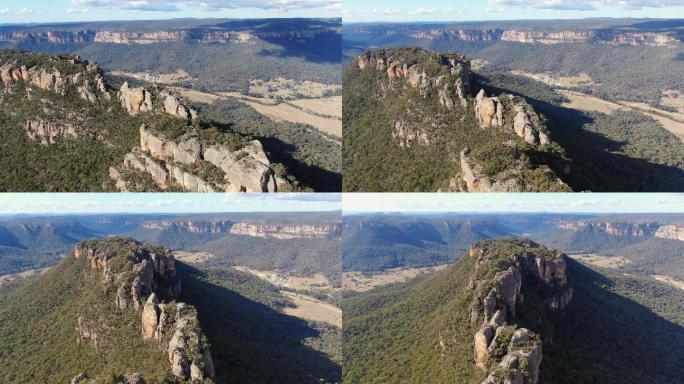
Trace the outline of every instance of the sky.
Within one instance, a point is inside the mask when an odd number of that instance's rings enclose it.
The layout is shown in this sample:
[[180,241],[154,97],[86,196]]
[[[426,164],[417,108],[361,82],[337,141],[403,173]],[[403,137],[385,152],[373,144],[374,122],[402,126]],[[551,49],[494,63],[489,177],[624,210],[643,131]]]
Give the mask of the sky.
[[399,22],[412,21],[470,21],[493,20],[543,19],[569,19],[603,17],[618,17],[684,18],[684,0],[432,0],[410,1],[364,0],[344,0],[344,22],[393,21]]
[[332,211],[341,210],[341,195],[332,193],[281,194],[213,194],[173,193],[168,194],[142,193],[127,194],[117,193],[61,193],[1,193],[0,198],[0,214],[6,215],[23,214],[85,214],[108,213],[198,213],[221,212],[311,212]]
[[343,195],[343,214],[351,214],[362,212],[427,212],[528,212],[583,213],[684,213],[684,194],[623,193],[625,194],[545,193],[537,194],[533,193],[489,194],[476,193],[466,194],[428,194],[414,193],[396,194],[392,193],[374,194],[359,194],[352,193]]
[[0,23],[32,23],[119,20],[143,20],[181,18],[261,18],[284,17],[341,17],[342,0],[28,0],[0,0]]

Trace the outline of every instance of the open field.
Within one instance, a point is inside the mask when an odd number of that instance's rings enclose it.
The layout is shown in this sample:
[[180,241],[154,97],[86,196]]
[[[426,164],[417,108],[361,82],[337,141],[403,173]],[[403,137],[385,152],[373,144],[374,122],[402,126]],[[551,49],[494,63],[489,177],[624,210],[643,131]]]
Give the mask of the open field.
[[249,93],[262,98],[274,98],[279,97],[287,100],[291,100],[305,98],[321,98],[330,94],[339,93],[342,87],[338,84],[331,85],[310,81],[298,81],[279,77],[269,81],[259,80],[251,80],[249,86]]
[[27,277],[41,275],[47,272],[51,267],[45,267],[47,268],[35,269],[29,270],[14,274],[4,275],[0,276],[0,287],[11,282]]
[[153,83],[170,84],[174,84],[180,82],[192,80],[192,76],[182,69],[178,69],[172,73],[162,73],[140,72],[134,72],[112,71],[111,74],[117,76],[129,77]]
[[301,108],[308,112],[312,112],[320,115],[334,117],[340,119],[342,118],[342,96],[333,96],[329,97],[316,99],[303,99],[291,101],[287,103]]
[[667,283],[672,285],[682,290],[684,290],[684,282],[675,279],[669,276],[663,275],[652,275],[652,277],[659,281]]
[[540,73],[532,73],[521,71],[511,71],[512,74],[519,76],[527,77],[554,87],[570,88],[583,87],[590,87],[596,85],[592,78],[587,73],[581,73],[575,76],[558,76],[548,72]]
[[384,271],[380,273],[368,274],[356,271],[350,272],[344,272],[342,278],[342,286],[344,290],[363,292],[385,285],[395,283],[405,282],[421,275],[441,270],[446,268],[451,264],[446,264],[437,266],[420,268],[397,268]]
[[260,113],[275,121],[285,121],[295,123],[308,124],[325,133],[341,138],[342,134],[342,126],[341,115],[341,97],[331,97],[319,99],[304,99],[279,103],[272,99],[247,96],[234,92],[211,93],[174,87],[169,89],[194,102],[211,103],[230,97],[235,98],[245,103]]
[[660,103],[665,106],[676,108],[681,112],[684,112],[684,92],[673,90],[667,90],[663,92]]
[[235,269],[244,272],[249,273],[259,278],[279,287],[300,290],[308,290],[331,291],[333,288],[332,284],[328,278],[319,273],[315,274],[312,276],[295,276],[278,271],[262,271],[243,266],[236,266]]
[[664,128],[684,141],[684,113],[677,113],[661,110],[642,103],[628,102],[612,102],[578,92],[563,90],[558,90],[571,101],[566,103],[562,106],[569,108],[587,111],[599,112],[609,114],[613,114],[617,111],[623,110],[624,111],[630,110],[635,111],[652,118],[660,123]]
[[310,296],[284,291],[281,292],[292,301],[297,306],[293,308],[288,307],[283,310],[285,314],[312,321],[327,323],[342,329],[342,310],[335,306],[316,299]]
[[175,251],[174,254],[175,259],[178,260],[189,263],[203,263],[216,256],[212,254],[207,252],[195,252]]
[[342,138],[342,121],[338,119],[334,118],[323,117],[308,113],[293,106],[286,103],[270,106],[258,102],[242,100],[247,104],[253,108],[258,112],[266,116],[275,121],[285,121],[295,123],[307,124],[313,126],[321,131]]
[[615,269],[631,263],[631,261],[622,256],[605,256],[594,254],[577,254],[575,255],[570,255],[570,257],[574,259],[597,267]]

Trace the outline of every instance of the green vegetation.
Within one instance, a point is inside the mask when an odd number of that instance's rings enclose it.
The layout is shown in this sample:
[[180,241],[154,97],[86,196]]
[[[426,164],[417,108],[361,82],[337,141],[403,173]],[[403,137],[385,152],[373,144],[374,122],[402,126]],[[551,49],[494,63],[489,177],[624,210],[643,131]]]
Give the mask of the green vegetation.
[[[540,382],[561,384],[599,382],[641,383],[656,380],[677,382],[684,378],[684,370],[677,360],[684,351],[684,292],[649,279],[590,269],[572,260],[568,260],[569,284],[574,288],[574,298],[566,309],[554,312],[548,311],[536,289],[527,284],[523,289],[524,299],[516,310],[515,322],[539,334],[544,343]],[[344,382],[351,383],[414,382],[419,383],[480,383],[486,374],[473,365],[473,336],[476,329],[469,326],[470,302],[465,288],[474,270],[475,257],[465,257],[449,269],[408,282],[375,289],[366,293],[348,296],[343,307],[345,315],[343,346],[344,366]],[[481,266],[479,272],[482,278],[492,274],[497,261],[491,267]],[[517,249],[502,247],[498,254],[505,258]]]
[[[172,378],[168,365],[168,357],[154,341],[144,341],[140,336],[140,316],[133,311],[118,311],[115,306],[115,290],[105,288],[102,282],[100,270],[91,270],[87,259],[70,256],[40,278],[23,280],[16,288],[9,287],[0,289],[0,341],[3,364],[0,368],[0,380],[4,382],[21,383],[50,382],[68,382],[80,372],[84,372],[101,383],[115,383],[113,377],[134,372],[145,372],[145,379],[154,382],[163,382]],[[97,344],[92,340],[77,341],[76,324],[80,315],[92,325],[97,324],[98,330]]]
[[684,145],[678,137],[666,130],[655,120],[633,111],[619,111],[611,115],[573,110],[560,106],[565,98],[548,85],[527,78],[499,73],[484,72],[477,80],[490,92],[510,92],[523,96],[547,119],[546,123],[553,140],[559,144],[572,161],[570,173],[563,178],[576,190],[607,191],[680,191],[684,185]]
[[257,112],[252,108],[236,100],[229,99],[218,101],[212,104],[200,104],[196,106],[201,112],[200,118],[202,126],[215,127],[203,130],[204,134],[210,139],[218,135],[223,140],[229,140],[238,141],[229,135],[222,136],[218,133],[235,132],[232,134],[260,140],[271,161],[284,165],[286,170],[305,186],[310,187],[317,191],[326,192],[340,191],[342,182],[342,163],[340,146],[338,140],[327,136],[306,125],[283,122],[275,122]]
[[181,299],[197,307],[202,328],[212,345],[212,356],[217,372],[217,382],[240,383],[318,383],[320,378],[323,382],[339,382],[341,373],[340,360],[340,348],[341,330],[328,325],[301,320],[278,312],[282,308],[291,304],[274,286],[255,277],[232,269],[194,268],[181,263],[179,270],[183,277],[182,283],[183,289]]
[[[343,73],[344,88],[343,145],[344,191],[434,191],[448,186],[450,180],[460,172],[459,154],[466,146],[482,162],[489,173],[497,173],[500,169],[523,168],[522,172],[535,190],[556,190],[560,186],[549,182],[549,164],[560,176],[565,158],[562,148],[555,145],[536,148],[526,145],[514,134],[499,130],[483,130],[478,127],[471,106],[464,108],[459,106],[449,111],[439,105],[437,92],[430,92],[427,97],[422,97],[415,88],[406,90],[401,87],[388,87],[385,72],[369,68],[359,71],[350,64]],[[393,128],[396,121],[417,124],[416,128],[427,136],[429,144],[413,143],[410,148],[401,148],[393,138]],[[430,53],[423,50],[404,48],[390,51],[389,56],[400,56],[402,61],[419,62],[432,72],[438,72],[447,67],[436,62]],[[510,141],[517,143],[515,148],[502,144]]]
[[[167,353],[156,340],[143,340],[140,334],[140,311],[117,309],[115,303],[116,285],[108,284],[102,279],[103,269],[92,270],[86,257],[76,258],[72,254],[42,277],[24,279],[19,283],[0,288],[0,357],[4,361],[0,371],[0,381],[14,383],[67,382],[82,371],[99,383],[117,383],[115,378],[127,373],[140,372],[149,383],[177,383],[171,374]],[[340,381],[340,348],[341,330],[331,326],[302,320],[282,314],[280,310],[292,304],[276,287],[251,275],[231,269],[219,268],[199,269],[176,261],[177,272],[181,279],[181,294],[179,300],[195,307],[201,328],[210,346],[218,383],[331,383]],[[127,239],[90,240],[85,244],[96,244],[99,257],[107,259],[111,274],[124,273],[116,279],[131,277],[128,272],[136,261],[133,251],[140,245]],[[98,336],[77,342],[76,326],[80,315],[88,331]],[[172,302],[163,304],[172,317],[176,308]],[[156,252],[158,248],[145,245],[147,252]]]

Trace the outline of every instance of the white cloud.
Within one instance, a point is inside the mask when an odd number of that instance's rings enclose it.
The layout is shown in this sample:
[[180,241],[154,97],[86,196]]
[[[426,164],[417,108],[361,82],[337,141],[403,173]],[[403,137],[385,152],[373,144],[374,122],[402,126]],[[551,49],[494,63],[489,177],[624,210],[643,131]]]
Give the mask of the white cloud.
[[70,0],[73,4],[81,6],[115,8],[137,11],[161,11],[168,12],[179,11],[182,6],[200,8],[204,10],[216,10],[249,8],[255,8],[265,10],[273,10],[285,12],[296,10],[311,9],[321,9],[337,11],[342,9],[342,0]]
[[8,8],[3,8],[1,9],[0,10],[0,15],[2,15],[10,13],[12,11]]

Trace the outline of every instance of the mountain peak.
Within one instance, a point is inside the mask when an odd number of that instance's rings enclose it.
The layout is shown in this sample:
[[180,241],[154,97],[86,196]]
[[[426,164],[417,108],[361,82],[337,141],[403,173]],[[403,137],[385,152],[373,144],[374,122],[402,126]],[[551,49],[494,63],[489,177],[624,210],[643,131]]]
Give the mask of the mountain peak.
[[568,284],[566,273],[566,257],[563,253],[545,248],[529,240],[519,239],[508,240],[486,240],[472,246],[469,251],[469,257],[476,258],[474,271],[466,287],[472,297],[470,317],[471,326],[480,327],[474,335],[474,360],[477,367],[487,371],[488,375],[483,384],[507,383],[536,384],[539,379],[539,367],[542,357],[542,337],[517,323],[515,306],[524,299],[522,291],[526,288],[535,290],[543,300],[546,307],[550,310],[564,309],[572,301],[573,289]]

